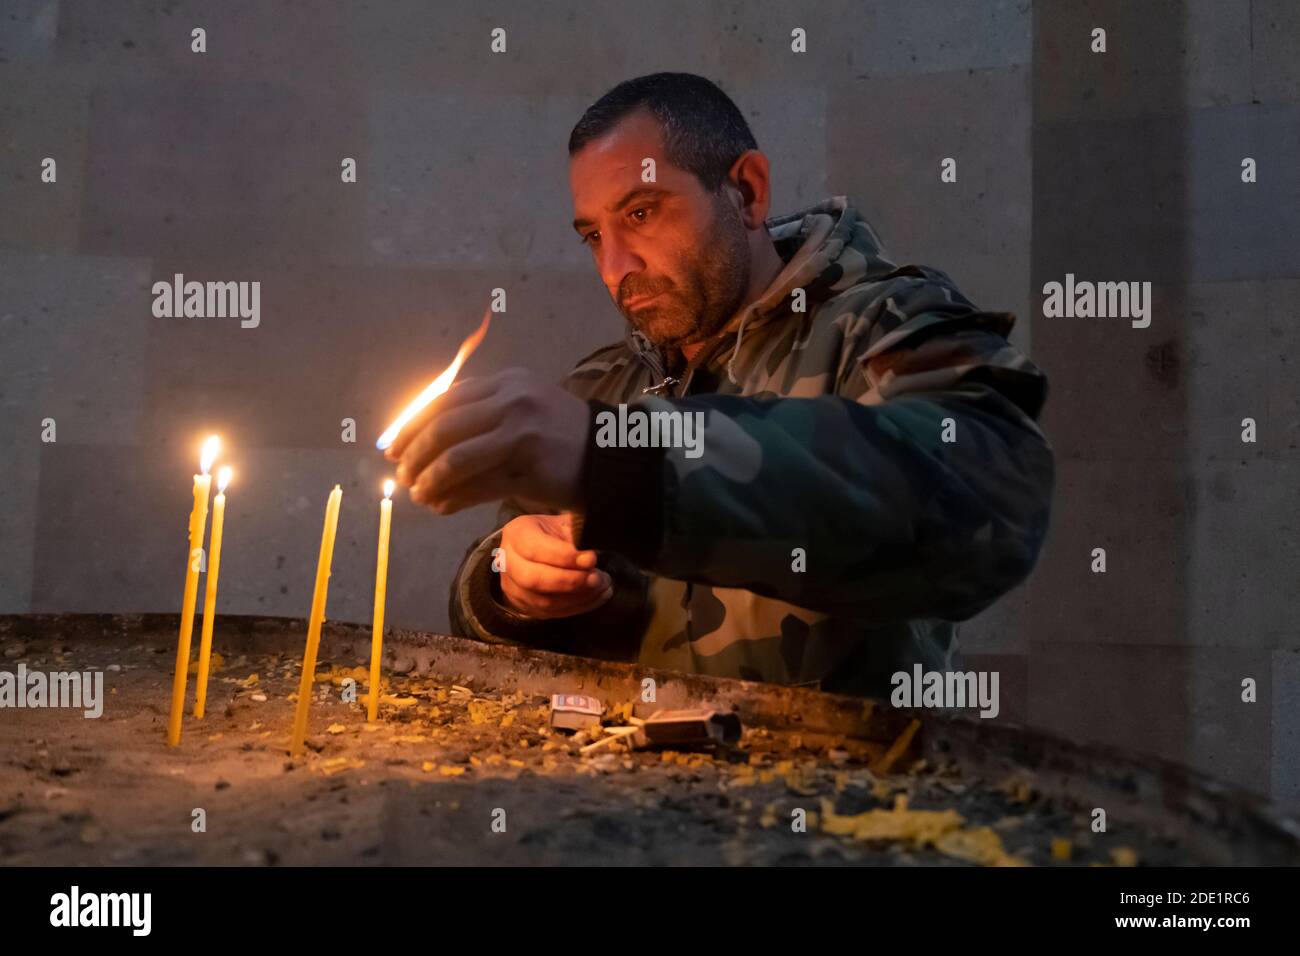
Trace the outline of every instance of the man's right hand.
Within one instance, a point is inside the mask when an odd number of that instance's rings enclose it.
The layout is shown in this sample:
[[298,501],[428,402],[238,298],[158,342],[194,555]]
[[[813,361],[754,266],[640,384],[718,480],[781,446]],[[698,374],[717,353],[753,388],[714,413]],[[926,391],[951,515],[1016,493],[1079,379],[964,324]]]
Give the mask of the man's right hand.
[[613,582],[609,575],[596,567],[597,555],[594,550],[579,551],[575,548],[572,537],[572,519],[570,514],[553,515],[534,514],[517,517],[503,527],[501,542],[505,564],[500,574],[501,589],[508,605],[516,612],[535,619],[567,618],[598,608],[613,596]]

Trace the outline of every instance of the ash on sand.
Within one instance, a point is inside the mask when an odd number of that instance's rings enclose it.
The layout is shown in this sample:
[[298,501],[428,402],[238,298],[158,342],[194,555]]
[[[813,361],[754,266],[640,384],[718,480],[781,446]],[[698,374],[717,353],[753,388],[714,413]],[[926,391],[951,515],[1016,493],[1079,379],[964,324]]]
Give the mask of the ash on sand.
[[[794,733],[747,727],[737,748],[697,753],[605,749],[580,754],[589,737],[571,737],[549,730],[545,695],[506,694],[455,677],[387,675],[378,723],[366,724],[361,653],[318,667],[307,752],[293,761],[286,754],[301,663],[300,653],[230,653],[211,677],[205,719],[191,717],[195,681],[191,677],[181,746],[164,746],[176,635],[160,627],[101,637],[47,633],[35,638],[0,633],[0,667],[105,671],[105,706],[99,720],[68,709],[4,710],[0,719],[0,865],[615,864],[1094,864],[1178,862],[1176,847],[1120,832],[1100,841],[1090,833],[1088,811],[1037,795],[1025,781],[964,778],[954,765],[937,766],[907,755],[888,768],[849,741],[808,750]],[[348,676],[356,679],[358,702],[344,703],[340,693]],[[806,832],[793,828],[800,809],[806,813]],[[287,627],[283,648],[302,639]],[[201,808],[207,829],[194,829]]]

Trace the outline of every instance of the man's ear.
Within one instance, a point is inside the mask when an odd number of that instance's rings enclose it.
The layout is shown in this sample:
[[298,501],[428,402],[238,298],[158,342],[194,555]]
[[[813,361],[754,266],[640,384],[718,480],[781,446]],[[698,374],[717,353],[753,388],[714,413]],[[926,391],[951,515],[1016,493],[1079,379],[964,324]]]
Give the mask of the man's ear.
[[770,164],[768,159],[760,150],[752,149],[744,152],[736,159],[729,172],[728,184],[735,189],[739,197],[739,212],[746,228],[753,230],[761,228],[768,217],[770,206]]

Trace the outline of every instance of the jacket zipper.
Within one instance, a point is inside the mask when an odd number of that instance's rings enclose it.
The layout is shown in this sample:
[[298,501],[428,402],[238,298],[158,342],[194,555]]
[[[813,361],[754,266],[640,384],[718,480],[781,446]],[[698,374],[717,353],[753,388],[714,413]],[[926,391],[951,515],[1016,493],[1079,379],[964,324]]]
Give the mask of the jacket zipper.
[[674,385],[680,384],[680,380],[671,376],[665,376],[663,380],[658,384],[648,386],[642,389],[642,394],[658,394],[663,390]]

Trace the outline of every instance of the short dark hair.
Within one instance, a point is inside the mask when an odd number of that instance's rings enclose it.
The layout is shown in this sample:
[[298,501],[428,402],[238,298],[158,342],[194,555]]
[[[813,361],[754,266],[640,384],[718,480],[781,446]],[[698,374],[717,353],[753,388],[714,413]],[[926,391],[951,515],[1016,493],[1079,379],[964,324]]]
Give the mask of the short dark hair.
[[588,108],[571,132],[568,148],[571,157],[591,141],[607,133],[628,114],[640,108],[648,109],[661,127],[668,162],[694,174],[709,192],[716,192],[724,182],[733,163],[745,151],[757,148],[757,143],[743,115],[733,101],[715,83],[694,74],[661,72],[624,81],[605,94]]

